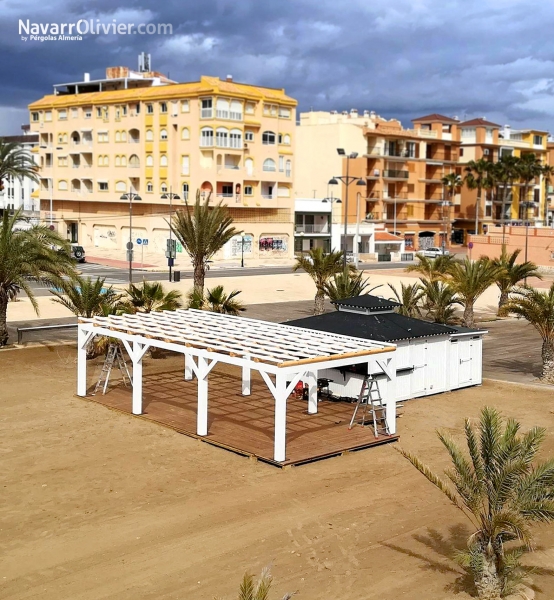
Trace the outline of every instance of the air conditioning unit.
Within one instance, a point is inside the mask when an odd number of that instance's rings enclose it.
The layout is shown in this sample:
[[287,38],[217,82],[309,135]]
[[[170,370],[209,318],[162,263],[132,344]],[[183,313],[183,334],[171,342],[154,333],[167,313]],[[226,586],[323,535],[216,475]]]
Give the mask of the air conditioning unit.
[[249,147],[247,142],[244,142],[244,149],[248,149],[248,147]]
[[380,170],[375,168],[373,172],[375,177],[378,177],[380,174]]

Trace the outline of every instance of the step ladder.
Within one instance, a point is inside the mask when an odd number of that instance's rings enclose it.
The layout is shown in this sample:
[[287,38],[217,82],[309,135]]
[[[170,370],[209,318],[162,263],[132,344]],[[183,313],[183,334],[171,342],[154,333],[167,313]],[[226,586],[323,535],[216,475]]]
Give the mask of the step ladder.
[[120,345],[116,343],[110,343],[107,351],[106,358],[101,371],[100,376],[92,395],[95,395],[99,389],[103,387],[102,395],[105,395],[108,383],[113,366],[116,364],[121,374],[124,385],[127,387],[128,382],[132,387],[132,380],[125,360]]
[[371,375],[366,375],[364,378],[358,400],[355,407],[349,427],[350,430],[354,426],[359,409],[362,408],[361,421],[361,427],[365,426],[367,416],[369,412],[373,425],[375,437],[379,437],[379,435],[391,435],[388,426],[386,419],[386,407],[383,403],[379,388],[378,383]]

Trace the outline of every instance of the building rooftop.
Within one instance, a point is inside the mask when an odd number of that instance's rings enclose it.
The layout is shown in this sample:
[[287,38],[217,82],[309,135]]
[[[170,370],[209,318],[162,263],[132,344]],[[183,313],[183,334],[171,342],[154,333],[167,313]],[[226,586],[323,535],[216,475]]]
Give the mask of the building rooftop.
[[39,134],[25,134],[23,135],[1,136],[0,137],[4,142],[21,144],[25,143],[30,144],[34,144],[38,143],[39,139]]
[[436,113],[432,114],[428,115],[414,119],[412,119],[412,123],[436,122],[458,124],[459,120],[449,117]]
[[485,126],[497,128],[501,128],[501,125],[491,122],[483,118],[477,118],[459,123],[460,127],[475,126]]
[[382,232],[375,232],[375,241],[382,241],[403,242],[404,240],[405,239],[401,237],[388,232],[384,232],[380,231]]
[[[443,325],[403,316],[393,312],[381,314],[367,314],[338,311],[324,313],[326,314],[286,322],[287,325],[359,338],[385,342],[393,342],[412,339],[469,332],[470,330]],[[480,333],[484,332],[476,330]]]
[[392,310],[401,305],[397,302],[393,300],[381,298],[370,294],[364,294],[362,295],[345,299],[338,300],[332,303],[338,306],[343,306],[351,308],[358,308],[371,311],[370,312],[388,311]]

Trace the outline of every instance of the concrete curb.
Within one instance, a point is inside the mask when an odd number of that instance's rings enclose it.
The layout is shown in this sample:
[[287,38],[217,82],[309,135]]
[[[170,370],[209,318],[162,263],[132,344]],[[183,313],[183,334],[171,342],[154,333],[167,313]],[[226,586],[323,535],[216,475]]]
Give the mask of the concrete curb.
[[505,384],[522,387],[528,388],[530,387],[535,389],[548,390],[554,391],[554,385],[545,384],[537,383],[529,383],[517,382],[505,380],[483,377],[483,382],[489,382],[494,383]]

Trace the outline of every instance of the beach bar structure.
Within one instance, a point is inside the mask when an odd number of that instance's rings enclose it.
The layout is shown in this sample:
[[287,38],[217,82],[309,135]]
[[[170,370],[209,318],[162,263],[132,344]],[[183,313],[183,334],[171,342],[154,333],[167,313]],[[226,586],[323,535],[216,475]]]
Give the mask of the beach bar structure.
[[396,345],[280,324],[192,309],[171,311],[117,315],[79,319],[78,332],[78,357],[77,396],[87,396],[87,370],[86,347],[95,336],[107,336],[121,341],[132,362],[132,414],[139,415],[143,413],[142,360],[149,348],[159,348],[184,354],[184,378],[188,380],[197,379],[197,411],[196,432],[198,436],[208,436],[209,390],[208,375],[217,363],[226,363],[241,368],[242,396],[251,395],[251,371],[258,371],[274,399],[274,438],[273,457],[276,462],[284,462],[286,458],[287,401],[298,381],[307,381],[309,386],[308,414],[318,413],[317,385],[318,371],[365,363],[370,371],[378,367],[387,377],[386,394],[382,395],[386,408],[386,419],[390,435],[396,434],[395,365]]

